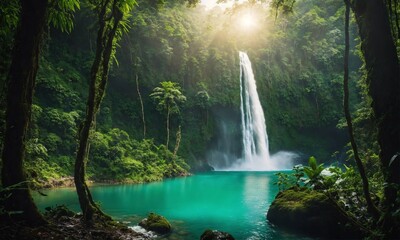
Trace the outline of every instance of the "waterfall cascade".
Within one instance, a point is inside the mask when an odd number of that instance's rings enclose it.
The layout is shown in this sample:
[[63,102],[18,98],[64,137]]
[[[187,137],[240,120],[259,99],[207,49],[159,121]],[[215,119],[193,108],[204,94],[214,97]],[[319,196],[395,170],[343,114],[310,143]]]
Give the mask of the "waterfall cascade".
[[[240,64],[240,86],[241,110],[242,146],[242,154],[241,158],[231,159],[233,157],[226,147],[217,151],[212,152],[209,163],[217,170],[250,171],[263,171],[274,170],[291,169],[293,165],[293,160],[299,155],[289,152],[281,151],[270,156],[266,123],[263,109],[260,102],[257,90],[256,82],[249,57],[245,52],[239,52]],[[236,140],[226,136],[222,136],[224,145],[230,146],[233,144],[226,144]],[[223,134],[228,134],[224,132]]]
[[255,79],[250,60],[247,54],[243,52],[239,52],[240,62],[240,85],[241,107],[241,115],[243,143],[243,155],[238,167],[239,167],[245,170],[268,170],[270,159],[267,130],[266,127],[264,113],[259,98]]

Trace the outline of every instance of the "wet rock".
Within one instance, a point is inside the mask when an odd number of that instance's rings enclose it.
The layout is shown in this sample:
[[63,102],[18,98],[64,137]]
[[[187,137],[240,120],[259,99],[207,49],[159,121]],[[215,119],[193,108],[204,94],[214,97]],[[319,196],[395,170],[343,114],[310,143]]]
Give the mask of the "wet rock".
[[205,231],[204,231],[200,238],[200,240],[234,240],[234,237],[230,234],[229,233],[216,230],[207,230]]
[[167,219],[160,215],[158,215],[154,213],[150,213],[147,218],[144,219],[139,223],[139,227],[140,226],[146,229],[146,230],[155,232],[159,234],[163,234],[170,233],[171,231],[171,226]]

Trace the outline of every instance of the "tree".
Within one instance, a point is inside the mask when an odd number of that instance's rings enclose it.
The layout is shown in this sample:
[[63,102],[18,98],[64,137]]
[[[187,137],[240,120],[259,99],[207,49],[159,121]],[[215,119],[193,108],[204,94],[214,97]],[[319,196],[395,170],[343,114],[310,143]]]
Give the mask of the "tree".
[[201,90],[196,93],[196,105],[203,111],[205,111],[205,116],[206,114],[205,120],[206,118],[206,125],[208,125],[208,110],[210,106],[210,97],[207,91],[205,90]]
[[143,127],[143,139],[147,138],[146,137],[146,124],[145,117],[144,106],[141,93],[140,91],[139,82],[138,74],[136,72],[135,78],[136,84],[136,88],[140,103],[141,108],[141,112]]
[[16,32],[11,65],[7,79],[6,116],[6,125],[5,134],[3,142],[2,163],[2,184],[4,188],[18,184],[21,186],[11,189],[9,198],[6,200],[5,209],[11,212],[21,212],[22,218],[29,224],[41,225],[45,222],[33,201],[24,171],[23,162],[26,152],[25,143],[31,115],[33,93],[37,71],[39,66],[38,62],[40,53],[40,48],[42,41],[44,28],[46,25],[46,16],[48,9],[48,4],[47,0],[20,0],[21,10],[19,24]]
[[[143,139],[147,138],[146,137],[146,125],[145,116],[144,105],[140,89],[139,81],[138,70],[140,67],[140,62],[141,62],[140,58],[136,58],[136,60],[134,64],[133,57],[133,53],[130,54],[130,59],[131,63],[135,66],[131,69],[135,71],[135,77],[136,89],[139,99],[141,110],[141,114],[143,126]],[[129,41],[130,45],[132,45],[129,40],[129,37],[127,37],[128,41]],[[131,51],[133,52],[132,48]]]
[[354,158],[362,180],[363,192],[366,200],[368,211],[375,219],[379,219],[379,212],[372,200],[370,195],[369,184],[368,180],[363,163],[359,155],[358,151],[358,147],[354,136],[353,127],[349,105],[349,89],[348,85],[349,79],[349,32],[350,4],[349,0],[345,0],[346,9],[345,14],[345,43],[344,66],[344,82],[343,86],[344,98],[343,103],[345,116],[349,135],[350,141],[354,154]]
[[390,236],[395,231],[392,213],[399,208],[398,203],[396,203],[397,193],[397,189],[400,183],[400,159],[399,155],[400,149],[400,76],[398,55],[394,44],[390,27],[389,15],[384,1],[380,0],[351,0],[351,7],[355,15],[361,41],[361,48],[365,61],[365,65],[367,72],[367,82],[369,93],[372,99],[372,107],[377,120],[378,136],[378,142],[380,146],[380,161],[385,180],[384,199],[384,211],[383,230]]
[[8,27],[18,18],[14,15],[20,12],[18,25],[15,36],[10,69],[7,78],[6,112],[5,123],[5,132],[3,142],[2,161],[3,165],[2,170],[2,184],[5,189],[11,186],[19,186],[10,188],[11,195],[6,199],[5,209],[10,212],[18,213],[21,212],[22,218],[28,225],[40,225],[46,222],[38,211],[32,199],[24,170],[23,163],[26,153],[26,143],[32,109],[32,101],[38,68],[44,29],[47,24],[50,23],[64,31],[70,32],[73,26],[72,20],[75,9],[79,8],[79,3],[77,0],[69,1],[57,1],[49,3],[47,0],[20,0],[19,4],[14,0],[7,3],[13,9],[5,19],[11,20]]
[[160,83],[161,87],[157,87],[153,89],[153,92],[149,95],[153,100],[157,102],[157,107],[156,107],[158,111],[166,113],[166,123],[167,135],[166,146],[168,150],[170,131],[170,114],[179,114],[180,110],[179,109],[179,104],[186,102],[186,98],[181,92],[180,86],[176,82],[166,81]]
[[103,219],[110,220],[95,203],[85,180],[86,166],[90,145],[89,141],[91,132],[95,126],[96,116],[99,110],[101,102],[104,97],[106,88],[108,81],[108,76],[110,64],[110,60],[114,55],[116,46],[116,42],[121,35],[122,31],[127,30],[127,19],[131,10],[136,3],[135,0],[98,0],[90,2],[98,17],[98,29],[96,43],[96,54],[91,68],[90,77],[89,93],[86,110],[86,115],[84,120],[79,129],[79,142],[75,164],[74,176],[75,184],[80,204],[84,217],[86,223],[92,224],[95,216]]

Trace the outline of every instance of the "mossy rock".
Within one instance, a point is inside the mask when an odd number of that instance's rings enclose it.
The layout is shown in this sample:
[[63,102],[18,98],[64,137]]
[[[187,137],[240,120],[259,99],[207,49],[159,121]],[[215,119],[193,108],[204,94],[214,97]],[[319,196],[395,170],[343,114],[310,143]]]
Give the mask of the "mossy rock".
[[342,237],[359,237],[360,233],[354,230],[350,230],[348,220],[344,214],[339,209],[336,203],[331,200],[324,194],[316,191],[308,190],[295,190],[291,189],[278,193],[278,194],[268,210],[267,217],[270,223],[280,227],[314,236],[341,238]]
[[139,225],[149,231],[152,231],[159,234],[166,234],[171,232],[171,226],[167,219],[160,215],[158,215],[154,213],[150,213],[147,218],[143,219],[139,224]]
[[204,231],[200,238],[200,240],[235,240],[233,236],[230,234],[229,233],[216,230],[207,230],[205,231]]

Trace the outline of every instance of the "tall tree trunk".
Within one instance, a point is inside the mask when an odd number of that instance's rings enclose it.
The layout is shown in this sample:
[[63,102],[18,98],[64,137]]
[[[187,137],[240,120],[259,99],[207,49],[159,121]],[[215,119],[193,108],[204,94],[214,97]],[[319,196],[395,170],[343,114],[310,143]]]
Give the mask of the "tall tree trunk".
[[10,190],[11,196],[7,199],[5,207],[7,211],[11,211],[22,212],[22,218],[30,225],[37,225],[44,224],[45,221],[39,212],[32,198],[24,171],[23,163],[26,151],[25,147],[25,143],[31,115],[32,99],[34,91],[35,81],[39,65],[38,64],[44,28],[46,24],[47,0],[21,0],[21,13],[19,25],[16,34],[12,57],[12,62],[7,80],[8,84],[6,119],[6,127],[3,145],[2,159],[3,163],[2,172],[2,181],[3,187],[8,187],[19,183],[19,187]]
[[391,33],[388,13],[383,0],[352,0],[352,8],[355,14],[361,40],[361,47],[365,60],[367,75],[367,81],[369,92],[372,98],[372,106],[377,120],[378,134],[378,142],[380,146],[380,160],[386,183],[384,194],[385,217],[383,223],[385,232],[390,232],[393,228],[393,222],[390,214],[397,208],[396,204],[397,192],[396,187],[400,182],[400,157],[397,155],[400,149],[400,78],[398,57]]
[[167,117],[166,121],[167,135],[166,147],[168,151],[169,142],[170,130],[169,126],[170,124],[169,125],[170,112],[170,108],[171,107],[167,106]]
[[349,28],[350,6],[350,0],[344,0],[346,6],[345,17],[345,44],[344,67],[344,81],[343,85],[344,95],[343,103],[346,122],[348,127],[348,131],[351,145],[354,154],[354,158],[362,180],[362,184],[364,196],[366,200],[368,212],[372,215],[376,221],[379,217],[379,212],[378,210],[372,201],[369,189],[369,184],[367,176],[365,170],[364,166],[359,156],[357,143],[354,137],[353,125],[352,124],[351,114],[349,108],[349,89],[348,85],[349,79]]
[[143,127],[143,137],[145,140],[146,136],[146,126],[145,119],[144,106],[140,90],[139,83],[138,74],[136,73],[135,77],[136,83],[136,87],[139,98],[140,103],[141,107],[141,111]]
[[107,8],[110,1],[106,0],[99,15],[99,28],[97,38],[95,59],[91,68],[89,92],[85,119],[79,130],[79,142],[75,166],[74,178],[77,192],[82,213],[83,211],[85,222],[92,225],[94,216],[95,215],[104,219],[109,220],[110,218],[104,214],[98,206],[94,202],[85,180],[86,167],[90,146],[89,140],[91,131],[95,128],[96,115],[100,107],[101,102],[104,96],[106,87],[108,80],[108,74],[114,38],[118,27],[119,22],[122,18],[122,14],[116,7],[116,0],[112,3],[112,16],[114,21],[111,29],[107,29],[106,17],[105,17]]
[[95,59],[92,65],[90,76],[89,96],[87,102],[85,119],[80,128],[78,133],[79,135],[79,142],[75,164],[74,176],[74,180],[80,205],[85,220],[89,223],[93,220],[93,216],[96,211],[97,206],[90,201],[91,195],[85,180],[86,167],[89,150],[89,139],[90,131],[93,127],[95,120],[96,83],[98,78],[99,69],[101,65],[101,60],[104,49],[102,48],[105,28],[105,24],[104,20],[107,2],[106,2],[102,10],[99,15],[99,27],[96,44],[96,52]]

